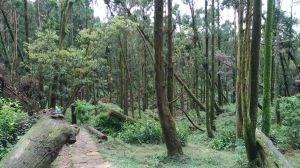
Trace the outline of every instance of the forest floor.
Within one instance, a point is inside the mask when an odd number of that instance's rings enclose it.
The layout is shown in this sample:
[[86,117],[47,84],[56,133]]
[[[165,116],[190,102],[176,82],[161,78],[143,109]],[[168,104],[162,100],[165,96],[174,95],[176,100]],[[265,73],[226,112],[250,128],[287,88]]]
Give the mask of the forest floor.
[[62,150],[60,152],[58,157],[52,165],[53,168],[117,168],[111,164],[108,160],[99,153],[98,149],[97,144],[94,139],[90,136],[86,129],[82,128],[81,129],[79,133],[76,138],[77,139],[76,143],[68,146],[64,146]]

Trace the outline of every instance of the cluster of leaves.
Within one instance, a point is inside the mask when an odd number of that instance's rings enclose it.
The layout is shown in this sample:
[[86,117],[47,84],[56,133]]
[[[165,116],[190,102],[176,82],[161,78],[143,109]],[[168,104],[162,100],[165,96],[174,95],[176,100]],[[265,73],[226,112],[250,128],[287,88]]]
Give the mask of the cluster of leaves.
[[13,146],[20,138],[23,134],[24,135],[34,122],[34,120],[33,119],[28,117],[28,115],[21,110],[21,107],[18,102],[2,98],[0,98],[0,159],[8,152],[9,148]]
[[[145,125],[140,123],[130,124],[124,124],[122,131],[119,134],[120,139],[127,143],[134,143],[132,144],[139,143],[154,144],[158,144],[163,142],[162,132],[161,131],[160,124],[157,122],[153,120],[147,120]],[[185,146],[187,142],[190,132],[189,128],[185,125],[183,124],[179,124],[176,129],[177,131],[177,137],[179,140],[182,146]]]
[[287,97],[283,97],[279,99],[279,112],[281,113],[282,125],[281,127],[277,127],[277,126],[272,129],[271,135],[270,135],[273,140],[281,149],[281,150],[285,150],[291,147],[295,149],[296,148],[300,149],[300,95],[295,95],[297,96]]

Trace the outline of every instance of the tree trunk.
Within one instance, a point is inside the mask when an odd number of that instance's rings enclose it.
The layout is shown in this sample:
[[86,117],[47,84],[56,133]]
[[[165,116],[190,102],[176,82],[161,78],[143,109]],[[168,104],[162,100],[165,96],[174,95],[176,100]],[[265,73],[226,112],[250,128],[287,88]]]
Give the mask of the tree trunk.
[[246,116],[243,116],[244,120],[243,119],[244,125],[244,135],[246,151],[249,163],[249,167],[257,167],[260,163],[258,156],[258,150],[255,133],[257,120],[258,93],[258,92],[259,60],[260,47],[261,37],[261,13],[262,9],[261,8],[262,4],[261,0],[254,0],[253,14],[252,37],[251,45],[250,74],[249,86],[250,86],[249,92],[250,97],[249,102],[250,108],[249,106],[249,111],[245,112]]
[[206,59],[205,68],[204,66],[206,73],[206,95],[205,93],[206,101],[206,124],[207,134],[209,138],[213,138],[214,137],[211,126],[211,121],[209,109],[210,109],[209,106],[209,83],[210,77],[209,79],[208,64],[208,39],[209,41],[208,32],[208,26],[209,28],[208,19],[208,13],[207,9],[208,5],[208,0],[205,0],[205,51]]
[[271,122],[271,90],[272,70],[272,36],[273,30],[272,32],[273,20],[273,0],[268,0],[267,7],[267,18],[265,28],[265,50],[264,65],[263,92],[263,101],[262,122],[262,132],[266,135],[268,136],[270,132]]
[[182,148],[176,135],[176,131],[175,122],[173,119],[169,108],[164,79],[165,76],[164,71],[164,63],[162,55],[163,49],[163,9],[164,3],[163,5],[163,0],[154,0],[155,7],[154,26],[154,33],[155,65],[155,80],[157,100],[158,111],[162,130],[165,143],[166,143],[168,154],[168,156],[180,155],[183,154]]
[[41,26],[40,11],[40,2],[41,1],[37,0],[35,2],[36,8],[36,12],[37,22],[37,26],[40,30]]
[[57,119],[53,119],[48,116],[43,116],[19,141],[11,151],[2,159],[0,163],[0,167],[7,168],[47,168],[54,161],[63,145],[67,143],[75,143],[76,139],[75,138],[79,131],[79,129],[74,126],[71,126],[64,121]]
[[168,53],[167,76],[167,94],[169,105],[170,112],[174,117],[174,109],[172,101],[173,101],[174,97],[174,81],[173,62],[174,48],[173,33],[173,24],[172,13],[173,9],[172,4],[172,0],[168,0]]
[[241,137],[243,133],[243,125],[242,98],[241,92],[242,82],[241,84],[242,78],[242,68],[243,68],[241,63],[242,59],[243,47],[243,40],[244,34],[243,29],[243,25],[244,5],[244,1],[242,0],[240,0],[239,4],[238,15],[238,45],[236,62],[237,66],[237,70],[236,87],[236,138],[241,138]]
[[215,2],[216,1],[212,0],[212,18],[212,23],[211,44],[211,84],[210,101],[210,110],[209,108],[210,114],[210,123],[213,130],[216,130],[215,121],[214,123],[215,117],[215,108],[214,110],[215,104],[215,84],[214,86],[215,80],[215,6]]
[[29,43],[29,29],[28,14],[28,4],[27,0],[23,0],[24,4],[24,13],[25,25],[25,29],[26,43]]

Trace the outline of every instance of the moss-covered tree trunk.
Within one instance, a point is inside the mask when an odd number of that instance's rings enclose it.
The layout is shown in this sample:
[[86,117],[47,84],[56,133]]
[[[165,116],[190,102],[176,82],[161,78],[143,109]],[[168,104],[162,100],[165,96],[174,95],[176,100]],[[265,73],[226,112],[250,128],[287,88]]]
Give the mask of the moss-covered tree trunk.
[[173,31],[173,26],[172,13],[173,9],[172,4],[172,0],[168,0],[168,56],[167,61],[168,59],[167,70],[167,93],[169,105],[169,108],[172,115],[174,116],[173,100],[174,90],[174,80],[173,61],[174,50]]
[[255,134],[257,119],[258,96],[258,80],[259,72],[258,74],[260,46],[261,38],[261,13],[262,9],[261,8],[262,4],[261,0],[254,0],[253,13],[252,35],[251,48],[250,70],[250,74],[249,87],[250,85],[249,94],[250,97],[249,102],[249,111],[245,112],[243,118],[244,132],[244,136],[246,151],[249,163],[249,167],[257,167],[258,164],[259,166],[258,148]]
[[215,109],[214,111],[215,103],[215,67],[215,2],[216,1],[212,0],[212,20],[212,25],[211,32],[212,30],[211,37],[211,75],[210,98],[210,107],[209,111],[210,115],[210,123],[213,130],[216,130],[216,127],[214,122],[215,118]]
[[67,143],[73,143],[76,141],[75,137],[78,133],[79,129],[66,123],[65,121],[58,119],[53,119],[47,116],[43,116],[19,141],[13,149],[2,159],[0,163],[0,167],[7,168],[48,168],[53,161],[54,161],[63,145]]
[[271,120],[271,90],[272,70],[272,36],[273,30],[272,32],[273,18],[273,1],[275,0],[268,0],[267,7],[267,18],[265,26],[265,39],[264,60],[264,64],[263,91],[263,102],[262,123],[262,132],[268,136],[270,132]]
[[157,103],[160,122],[163,134],[164,139],[166,144],[169,156],[178,155],[183,154],[182,148],[176,135],[176,130],[175,123],[169,109],[164,77],[165,77],[164,70],[164,61],[162,56],[163,52],[163,9],[164,5],[163,0],[154,0],[155,6],[154,29],[154,33],[155,67],[155,82],[157,99]]
[[204,66],[206,74],[205,77],[205,84],[206,88],[205,93],[206,111],[206,124],[207,134],[209,138],[210,138],[214,137],[211,126],[210,122],[211,122],[210,118],[209,105],[210,101],[209,103],[209,87],[210,89],[209,82],[210,84],[209,80],[210,80],[208,69],[208,43],[209,39],[208,30],[209,26],[208,21],[208,10],[207,12],[208,4],[208,0],[205,0],[205,52],[206,62]]
[[242,115],[241,98],[241,59],[242,55],[243,39],[243,24],[244,2],[243,0],[240,0],[239,4],[238,15],[238,43],[236,61],[237,71],[236,69],[237,74],[236,83],[236,138],[241,138],[243,131],[243,119]]

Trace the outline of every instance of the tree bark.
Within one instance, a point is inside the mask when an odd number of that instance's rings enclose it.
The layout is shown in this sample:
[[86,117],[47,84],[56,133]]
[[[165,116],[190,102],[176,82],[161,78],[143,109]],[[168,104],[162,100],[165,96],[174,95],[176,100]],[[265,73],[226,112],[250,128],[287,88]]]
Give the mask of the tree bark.
[[79,131],[78,127],[71,126],[64,121],[57,119],[53,119],[48,116],[43,116],[19,141],[11,151],[2,159],[0,163],[0,167],[7,168],[36,168],[34,167],[43,168],[47,168],[54,161],[63,145],[67,143],[75,143],[76,139],[75,138]]
[[173,31],[173,25],[172,12],[173,14],[172,0],[168,0],[168,54],[167,61],[168,59],[167,70],[167,94],[169,105],[170,112],[174,117],[174,109],[172,101],[173,101],[174,97],[174,80],[173,61],[174,50]]
[[273,30],[272,32],[273,20],[273,0],[268,0],[267,5],[267,18],[265,28],[265,50],[264,65],[263,92],[263,101],[262,122],[262,132],[266,135],[268,136],[270,132],[271,122],[271,94],[272,90],[271,90],[272,70],[272,36]]
[[213,138],[214,137],[211,126],[211,121],[209,109],[209,83],[210,77],[209,79],[208,64],[208,45],[208,39],[209,41],[208,32],[209,25],[208,22],[208,13],[207,9],[208,5],[208,0],[205,0],[205,50],[206,62],[204,67],[206,72],[206,77],[205,75],[206,81],[206,92],[205,96],[206,106],[206,124],[207,134],[209,138]]
[[170,112],[166,91],[164,79],[165,76],[164,71],[164,61],[162,56],[163,48],[163,9],[164,5],[163,0],[154,0],[155,7],[154,20],[154,33],[155,67],[155,81],[157,100],[158,111],[162,130],[165,143],[166,143],[168,154],[168,156],[180,155],[183,154],[182,148],[176,135],[176,131],[175,122]]
[[23,0],[24,4],[24,13],[25,25],[25,29],[26,43],[29,43],[29,28],[28,13],[28,1],[27,0]]
[[250,74],[249,86],[250,86],[249,92],[250,97],[249,102],[249,111],[245,112],[243,117],[244,127],[244,135],[246,151],[249,163],[249,167],[257,167],[260,163],[258,155],[258,149],[256,141],[256,136],[255,134],[257,119],[258,93],[258,81],[259,71],[258,73],[259,65],[259,55],[260,51],[261,33],[261,13],[262,9],[261,8],[262,4],[261,0],[254,0],[253,14],[252,37],[251,45]]

